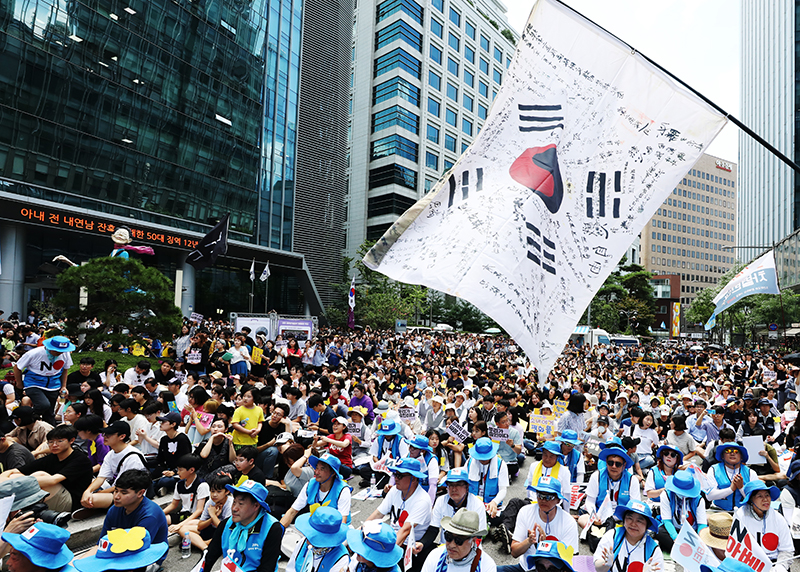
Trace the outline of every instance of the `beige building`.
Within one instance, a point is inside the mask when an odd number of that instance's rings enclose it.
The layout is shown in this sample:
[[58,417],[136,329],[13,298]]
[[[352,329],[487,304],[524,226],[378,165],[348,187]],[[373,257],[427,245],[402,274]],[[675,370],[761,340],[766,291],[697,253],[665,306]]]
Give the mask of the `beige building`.
[[717,283],[720,277],[733,265],[736,255],[735,251],[724,249],[735,244],[737,220],[737,165],[705,153],[693,168],[682,180],[641,233],[641,264],[655,274],[679,274],[681,278],[681,301],[684,306],[688,306],[702,289]]

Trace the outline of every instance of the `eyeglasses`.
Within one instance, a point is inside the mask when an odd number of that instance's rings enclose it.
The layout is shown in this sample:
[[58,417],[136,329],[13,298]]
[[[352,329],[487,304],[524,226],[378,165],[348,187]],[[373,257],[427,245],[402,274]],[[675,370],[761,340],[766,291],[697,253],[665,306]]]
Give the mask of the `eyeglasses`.
[[459,536],[447,531],[444,534],[445,542],[454,542],[457,546],[461,546],[472,537]]
[[737,449],[733,448],[727,448],[723,451],[725,455],[726,454],[740,453],[741,452]]
[[608,460],[610,461],[606,461],[607,466],[610,467],[622,467],[625,465],[624,461],[612,461]]
[[665,451],[663,454],[664,457],[678,457],[678,453],[673,451]]
[[537,492],[537,499],[543,501],[550,501],[554,500],[558,498],[558,495],[554,493],[547,493]]

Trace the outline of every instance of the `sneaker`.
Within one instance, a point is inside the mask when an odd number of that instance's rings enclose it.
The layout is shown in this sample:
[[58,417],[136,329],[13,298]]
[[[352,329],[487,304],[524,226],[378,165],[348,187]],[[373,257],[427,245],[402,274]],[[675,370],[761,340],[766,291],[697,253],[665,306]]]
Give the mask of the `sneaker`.
[[503,549],[507,554],[511,554],[511,542],[512,538],[511,534],[503,523],[498,526],[498,530],[500,538],[499,541],[501,542]]

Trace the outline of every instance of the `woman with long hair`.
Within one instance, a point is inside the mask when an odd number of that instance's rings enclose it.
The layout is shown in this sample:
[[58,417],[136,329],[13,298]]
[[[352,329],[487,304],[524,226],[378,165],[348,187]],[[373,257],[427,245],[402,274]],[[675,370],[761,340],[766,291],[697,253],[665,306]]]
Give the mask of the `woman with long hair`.
[[204,405],[209,401],[210,397],[207,391],[203,387],[196,386],[190,390],[187,396],[188,400],[181,417],[187,422],[184,431],[189,438],[193,447],[202,442],[210,431],[210,425],[206,426],[202,421],[205,413]]
[[186,367],[187,371],[195,372],[204,375],[208,367],[211,344],[205,332],[200,332],[191,338],[191,342],[185,353]]
[[583,393],[574,393],[570,395],[566,411],[562,415],[558,422],[557,429],[558,436],[565,431],[572,430],[579,434],[581,432],[585,430],[586,424],[584,412],[586,407],[587,400]]
[[655,419],[651,411],[646,411],[639,420],[638,424],[634,426],[632,435],[634,439],[639,439],[639,443],[637,447],[637,453],[639,457],[639,464],[641,469],[647,469],[651,467],[656,463],[653,457],[653,449],[659,441],[659,436],[655,429]]
[[230,361],[230,371],[231,375],[238,375],[245,378],[248,374],[248,365],[251,361],[250,353],[241,336],[236,336],[233,341],[233,345],[229,348],[228,352],[231,356]]
[[112,412],[110,407],[106,404],[101,392],[97,389],[90,389],[84,396],[84,402],[89,408],[89,412],[98,416],[104,420],[104,426],[107,424]]
[[297,340],[294,338],[290,338],[285,349],[285,357],[288,369],[295,367],[302,371],[303,367],[302,359],[303,355],[303,351],[299,346]]
[[315,447],[318,443],[326,444],[328,452],[340,461],[340,474],[345,479],[349,478],[353,470],[352,447],[352,436],[349,434],[347,425],[348,420],[341,417],[335,417],[332,422],[332,434],[327,436],[323,435],[315,438],[314,443]]

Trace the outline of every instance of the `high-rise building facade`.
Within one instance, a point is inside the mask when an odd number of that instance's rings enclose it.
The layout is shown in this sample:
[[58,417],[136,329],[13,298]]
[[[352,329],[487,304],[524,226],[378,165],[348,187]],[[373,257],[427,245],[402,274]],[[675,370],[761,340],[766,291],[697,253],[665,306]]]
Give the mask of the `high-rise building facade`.
[[398,217],[428,191],[451,167],[480,131],[514,54],[517,35],[507,23],[504,4],[498,0],[368,0],[357,4],[354,20],[350,149],[350,182],[347,205],[346,254],[353,256],[365,239],[377,240]]
[[[320,303],[302,256],[291,251],[296,216],[294,195],[302,9],[301,0],[275,0],[200,2],[185,0],[100,0],[88,3],[47,0],[0,0],[0,218],[4,219],[0,247],[3,264],[0,299],[4,311],[17,310],[53,289],[53,268],[45,264],[61,253],[77,262],[110,253],[110,232],[117,224],[132,227],[135,242],[153,245],[157,255],[149,260],[171,277],[183,269],[182,310],[191,308],[207,315],[248,310],[250,284],[246,274],[254,257],[260,266],[270,260],[269,298],[263,290],[254,309],[275,309],[282,312],[319,311]],[[197,274],[185,262],[186,254],[224,213],[231,213],[231,251],[218,264]]]
[[737,215],[737,165],[704,153],[693,168],[680,182],[642,231],[641,236],[641,253],[642,265],[656,275],[676,274],[680,275],[681,303],[687,307],[701,290],[715,283],[734,263],[736,255],[734,251],[726,248],[736,245]]
[[[745,124],[796,163],[800,163],[800,150],[796,145],[800,131],[795,107],[800,99],[798,76],[800,37],[796,32],[800,23],[800,2],[796,0],[748,0],[741,3],[741,37],[740,118]],[[743,246],[767,246],[779,241],[800,227],[800,178],[790,168],[744,132],[739,132],[739,162],[741,173],[738,209],[741,219],[737,233],[738,243]],[[756,250],[743,248],[738,254],[738,260],[747,261]]]

